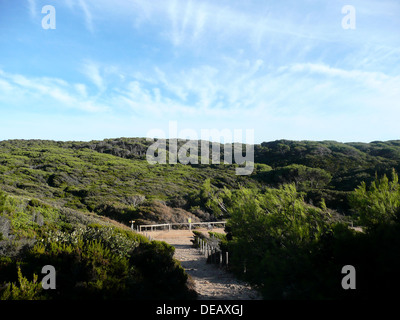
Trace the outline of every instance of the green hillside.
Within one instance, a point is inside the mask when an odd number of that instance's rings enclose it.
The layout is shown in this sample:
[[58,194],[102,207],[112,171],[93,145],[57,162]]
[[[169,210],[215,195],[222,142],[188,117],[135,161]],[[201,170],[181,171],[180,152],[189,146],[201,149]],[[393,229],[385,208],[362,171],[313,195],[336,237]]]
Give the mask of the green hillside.
[[[353,201],[354,190],[364,182],[369,186],[371,182],[400,168],[400,141],[361,143],[340,143],[332,141],[273,141],[254,146],[254,170],[250,176],[235,175],[236,164],[191,165],[149,164],[146,160],[146,152],[151,143],[142,138],[122,138],[85,142],[67,142],[36,140],[12,140],[0,142],[0,294],[7,299],[41,298],[46,299],[88,297],[106,299],[111,298],[144,299],[155,296],[181,299],[194,297],[186,273],[172,257],[174,249],[163,242],[152,242],[129,230],[129,220],[135,220],[137,224],[170,222],[203,221],[229,219],[227,248],[234,254],[232,270],[240,275],[243,261],[260,261],[265,258],[259,251],[263,248],[272,254],[274,248],[277,260],[269,259],[277,264],[284,260],[277,258],[282,252],[275,245],[267,247],[272,230],[281,230],[275,236],[279,238],[287,227],[287,219],[296,212],[303,218],[298,220],[298,229],[287,229],[291,237],[307,239],[306,249],[296,240],[292,252],[309,252],[327,234],[336,235],[331,223],[364,225],[358,210],[363,204]],[[34,274],[40,274],[40,268],[45,264],[56,265],[61,275],[58,293],[42,292],[34,281]],[[272,293],[262,289],[266,282],[256,269],[246,275],[269,297]],[[272,222],[262,218],[265,212],[273,213],[276,208],[284,208],[285,219]],[[252,234],[261,236],[256,239],[246,239],[246,229],[250,230],[258,218],[264,229],[256,228]],[[245,250],[250,256],[240,258],[245,246],[253,247],[258,253]],[[22,281],[27,281],[29,290],[20,289]],[[352,236],[344,234],[346,244]],[[181,146],[187,141],[179,140],[177,145]],[[221,160],[225,146],[221,145]],[[277,268],[265,263],[265,268]]]
[[[207,218],[214,213],[210,210],[193,210],[193,198],[206,179],[210,179],[212,186],[218,189],[225,187],[235,190],[239,187],[276,187],[283,184],[294,182],[299,190],[305,192],[309,201],[318,203],[323,197],[329,207],[345,213],[348,207],[345,199],[347,192],[354,190],[362,181],[371,182],[376,173],[380,175],[391,172],[392,168],[399,169],[400,157],[400,141],[374,142],[369,144],[353,143],[298,141],[283,140],[255,145],[255,168],[250,176],[235,176],[235,165],[177,165],[162,164],[150,165],[146,160],[146,150],[151,143],[142,138],[133,139],[123,138],[100,141],[81,142],[63,142],[32,140],[13,140],[0,142],[0,185],[2,190],[11,194],[27,197],[35,197],[65,207],[108,216],[125,223],[132,219],[138,219],[144,222],[163,221],[159,214],[153,214],[152,208],[168,211],[172,208],[180,208],[169,219],[180,221],[197,215],[198,219]],[[219,159],[223,159],[223,145]],[[185,142],[180,140],[179,146]]]

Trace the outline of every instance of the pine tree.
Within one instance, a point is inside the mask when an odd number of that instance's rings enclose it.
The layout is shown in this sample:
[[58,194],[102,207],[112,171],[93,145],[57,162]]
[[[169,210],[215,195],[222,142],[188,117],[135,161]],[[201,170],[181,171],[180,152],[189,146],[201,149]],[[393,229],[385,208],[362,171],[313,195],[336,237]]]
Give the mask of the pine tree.
[[372,182],[368,189],[365,182],[362,182],[360,186],[356,189],[350,197],[350,203],[354,211],[358,214],[360,223],[368,227],[383,223],[391,223],[399,218],[400,208],[400,187],[397,173],[393,169],[392,174],[391,182],[385,174],[381,179],[376,177],[376,180]]

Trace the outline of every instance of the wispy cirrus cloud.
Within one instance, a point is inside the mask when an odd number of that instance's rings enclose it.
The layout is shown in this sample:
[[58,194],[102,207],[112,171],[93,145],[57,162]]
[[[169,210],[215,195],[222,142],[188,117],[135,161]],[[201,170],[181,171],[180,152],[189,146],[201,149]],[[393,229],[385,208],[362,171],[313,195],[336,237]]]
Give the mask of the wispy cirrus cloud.
[[105,90],[105,83],[103,78],[101,74],[99,73],[101,72],[99,64],[96,63],[92,61],[85,61],[82,66],[81,72],[101,91]]
[[[155,68],[144,77],[139,73],[133,74],[125,73],[118,67],[105,69],[97,65],[96,70],[100,73],[107,74],[109,79],[115,79],[115,83],[110,81],[102,92],[89,90],[84,83],[70,83],[60,78],[29,77],[18,74],[11,74],[0,70],[0,102],[5,105],[28,109],[32,112],[44,108],[51,113],[65,108],[108,116],[112,115],[125,118],[130,116],[140,119],[151,119],[157,122],[167,119],[181,119],[185,117],[198,120],[213,119],[222,123],[252,120],[252,126],[261,130],[281,130],[277,123],[287,127],[286,138],[293,138],[296,133],[323,131],[326,138],[336,130],[350,130],[355,116],[366,124],[381,121],[391,124],[393,119],[400,116],[400,78],[377,72],[369,72],[336,68],[323,64],[304,63],[278,67],[272,67],[260,60],[239,62],[227,59],[224,65],[219,67],[205,65],[171,74],[159,67]],[[235,77],[238,72],[241,76]]]
[[94,28],[92,12],[89,7],[88,3],[84,0],[79,0],[78,4],[82,11],[84,15],[85,21],[86,26],[89,31],[93,33],[94,32]]
[[37,16],[37,7],[36,0],[27,0],[28,2],[29,13],[31,17],[32,18],[36,18]]
[[[88,0],[59,0],[57,4],[58,9],[63,8],[68,8],[70,12],[74,15],[80,16],[81,20],[83,17],[83,21],[87,30],[93,34],[95,30],[94,18],[94,14],[93,5],[96,5],[96,1]],[[99,13],[103,12],[103,14],[107,12],[101,10]],[[44,1],[42,0],[33,0],[36,1]],[[29,0],[27,1],[33,1]]]
[[308,114],[323,117],[330,114],[353,114],[359,112],[373,114],[380,114],[384,105],[391,110],[400,109],[400,76],[393,76],[378,72],[369,72],[355,69],[348,70],[317,63],[294,64],[278,67],[271,67],[265,61],[258,59],[254,61],[240,61],[227,59],[224,64],[217,66],[203,65],[187,69],[183,68],[174,74],[157,66],[144,77],[140,75],[125,74],[126,81],[110,87],[114,106],[128,105],[138,114],[153,114],[167,117],[177,115],[218,116],[225,119],[230,119],[244,114],[256,116],[287,116]]
[[180,1],[174,0],[168,2],[166,9],[171,26],[170,30],[167,34],[175,46],[179,46],[189,41],[192,43],[196,41],[203,33],[208,17],[210,14],[209,8],[203,4],[200,4],[191,0],[184,3]]
[[88,112],[104,112],[110,109],[94,97],[88,97],[85,84],[70,84],[62,79],[43,77],[29,77],[18,74],[11,74],[0,70],[0,100],[3,106],[13,106],[18,109],[34,111],[33,110],[53,109],[54,112],[65,108],[74,110],[78,110]]
[[[263,132],[275,130],[284,136],[288,130],[301,137],[313,125],[319,133],[328,130],[335,139],[335,127],[350,133],[352,121],[361,127],[358,119],[362,118],[365,123],[375,123],[376,119],[393,125],[393,119],[400,116],[400,80],[400,40],[398,36],[400,5],[397,0],[356,0],[352,1],[357,13],[357,26],[355,30],[343,30],[341,23],[344,0],[326,2],[289,0],[283,1],[241,0],[134,0],[60,0],[57,4],[57,17],[65,17],[56,32],[46,34],[32,27],[33,38],[12,42],[13,48],[0,53],[10,64],[0,76],[0,100],[12,106],[34,104],[39,108],[44,104],[72,110],[92,110],[100,114],[105,111],[123,119],[130,116],[162,122],[172,119],[188,117],[207,125],[213,118],[219,125],[235,123],[258,127],[263,140],[268,138]],[[37,13],[46,0],[26,0],[28,14]],[[16,51],[19,61],[24,61],[24,71],[13,61]],[[28,29],[21,18],[20,35]],[[10,35],[9,39],[20,39]]]

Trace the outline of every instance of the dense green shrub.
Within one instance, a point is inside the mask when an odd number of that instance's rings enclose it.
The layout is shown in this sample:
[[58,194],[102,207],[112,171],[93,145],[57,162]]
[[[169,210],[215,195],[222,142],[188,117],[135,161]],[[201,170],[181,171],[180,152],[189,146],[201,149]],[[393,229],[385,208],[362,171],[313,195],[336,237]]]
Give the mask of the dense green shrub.
[[[1,219],[2,223],[2,233],[11,238],[0,241],[0,252],[3,256],[0,260],[0,298],[5,299],[33,299],[133,299],[176,298],[185,299],[193,296],[187,286],[187,275],[177,261],[173,260],[173,247],[157,242],[150,243],[144,236],[134,233],[130,230],[103,223],[99,220],[72,210],[54,208],[36,199],[25,201],[0,193],[2,211]],[[42,290],[37,278],[45,264],[54,266],[57,273],[57,285],[55,290]]]
[[[0,264],[0,283],[5,288],[2,293],[4,298],[55,299],[183,299],[193,297],[193,293],[187,288],[187,274],[177,261],[173,259],[174,248],[162,242],[144,242],[138,243],[131,239],[122,240],[136,244],[129,247],[129,252],[123,251],[114,241],[107,238],[110,234],[108,230],[97,229],[104,232],[101,236],[97,233],[79,232],[70,236],[58,234],[59,238],[54,235],[37,243],[34,247],[15,258],[1,259]],[[15,272],[19,265],[24,275],[40,274],[43,265],[53,265],[57,273],[57,285],[55,290],[31,290],[27,293],[19,292],[17,286],[10,284],[17,281]],[[34,277],[31,281],[25,280],[34,288],[37,283]]]
[[[309,258],[309,254],[324,235],[329,232],[328,212],[305,204],[303,197],[298,193],[293,185],[286,185],[278,189],[269,189],[262,193],[258,193],[253,190],[243,189],[235,200],[235,205],[230,209],[231,217],[228,222],[230,233],[228,239],[231,239],[228,244],[231,255],[231,269],[238,274],[260,287],[267,298],[300,297],[305,295],[308,288],[308,284],[312,283],[313,273],[307,274],[312,268],[312,262]],[[296,283],[295,279],[303,279],[304,285]]]
[[79,242],[98,241],[103,243],[107,248],[120,255],[125,256],[129,256],[130,252],[138,246],[142,242],[147,242],[146,238],[140,235],[133,236],[132,234],[121,231],[115,228],[98,225],[90,225],[87,227],[78,228],[71,232],[63,232],[58,230],[54,231],[49,231],[43,241],[47,243],[62,243],[70,245],[78,244]]
[[136,249],[135,254],[130,259],[131,263],[140,271],[145,280],[144,281],[145,288],[144,289],[146,296],[150,296],[154,299],[182,299],[193,298],[195,297],[195,293],[187,288],[187,284],[188,276],[181,266],[179,261],[173,259],[174,252],[175,248],[165,242],[151,241],[153,242],[143,244]]
[[18,267],[18,284],[14,283],[8,283],[5,289],[3,289],[0,296],[0,300],[35,300],[44,299],[41,295],[42,287],[40,283],[37,282],[38,278],[36,274],[33,275],[33,279],[34,280],[30,281],[22,275],[20,267]]
[[288,165],[290,166],[281,167],[268,171],[263,171],[257,175],[257,178],[262,181],[264,181],[271,185],[278,186],[280,185],[294,183],[297,189],[303,191],[303,190],[318,189],[322,188],[328,185],[332,179],[332,175],[328,172],[320,168],[312,168],[302,165],[294,164]]
[[351,205],[359,216],[360,223],[367,226],[371,226],[382,223],[389,223],[392,221],[399,219],[400,211],[400,186],[398,176],[393,169],[391,182],[386,175],[379,179],[378,178],[372,182],[368,191],[365,181],[350,195],[350,201]]
[[99,241],[80,241],[72,245],[60,242],[53,242],[45,244],[39,243],[31,250],[25,254],[24,258],[21,264],[22,268],[28,273],[38,273],[44,265],[53,265],[57,273],[57,285],[56,290],[48,290],[45,292],[47,299],[101,299],[121,297],[126,289],[126,283],[131,271],[127,258],[121,256],[113,252]]
[[[375,180],[368,191],[364,183],[354,191],[351,201],[353,211],[358,213],[365,228],[361,231],[355,231],[346,224],[332,220],[327,210],[306,205],[293,186],[286,186],[276,190],[271,189],[261,194],[252,190],[243,190],[241,197],[236,199],[236,205],[230,209],[232,213],[229,223],[228,245],[231,255],[230,262],[232,271],[258,286],[265,298],[280,299],[382,299],[393,298],[400,284],[400,276],[398,272],[400,265],[400,225],[398,217],[400,196],[397,176],[394,172],[391,182],[385,177]],[[343,290],[341,283],[343,276],[341,270],[344,265],[355,266],[357,278],[357,290]]]

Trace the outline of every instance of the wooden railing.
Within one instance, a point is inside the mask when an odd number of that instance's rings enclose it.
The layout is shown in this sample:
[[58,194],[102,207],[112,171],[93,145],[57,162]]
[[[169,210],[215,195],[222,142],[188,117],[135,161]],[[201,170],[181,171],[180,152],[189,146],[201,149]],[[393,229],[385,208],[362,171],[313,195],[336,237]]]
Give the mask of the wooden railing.
[[[206,225],[210,229],[214,227],[216,226],[214,225],[220,225],[225,226],[226,222],[227,221],[217,221],[213,222],[198,222],[188,223],[190,222],[184,223],[168,223],[162,224],[142,225],[138,225],[136,231],[140,232],[147,231],[153,231],[161,228],[165,230],[168,229],[169,232],[173,227],[178,226],[187,226],[190,231],[193,227],[204,225]],[[131,227],[133,231],[134,229],[134,225],[132,222]]]

